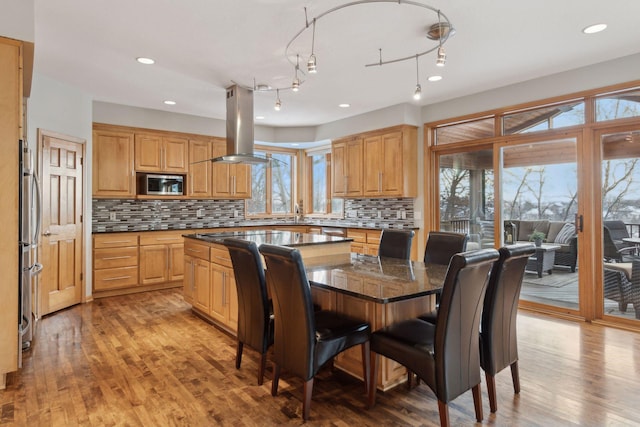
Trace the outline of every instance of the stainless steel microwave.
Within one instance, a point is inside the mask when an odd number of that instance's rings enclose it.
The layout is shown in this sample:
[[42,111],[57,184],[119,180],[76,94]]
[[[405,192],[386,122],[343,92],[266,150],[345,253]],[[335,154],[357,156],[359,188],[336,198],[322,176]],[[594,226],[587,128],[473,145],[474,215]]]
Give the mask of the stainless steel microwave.
[[180,175],[143,174],[139,176],[139,186],[138,184],[139,194],[148,195],[171,195],[173,196],[184,195],[184,176]]

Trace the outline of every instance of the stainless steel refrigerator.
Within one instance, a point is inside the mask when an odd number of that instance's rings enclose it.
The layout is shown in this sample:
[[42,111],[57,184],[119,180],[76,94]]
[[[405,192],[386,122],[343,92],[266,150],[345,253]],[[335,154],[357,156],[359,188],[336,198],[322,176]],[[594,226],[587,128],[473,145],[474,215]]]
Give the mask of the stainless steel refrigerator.
[[30,349],[33,338],[34,324],[37,312],[34,305],[34,295],[37,295],[37,276],[43,267],[37,260],[42,211],[41,206],[41,193],[32,153],[26,141],[20,140],[20,157],[19,204],[20,209],[19,222],[20,235],[18,244],[19,250],[19,314],[18,324],[21,343],[21,350],[19,356],[19,366],[22,367],[22,351]]

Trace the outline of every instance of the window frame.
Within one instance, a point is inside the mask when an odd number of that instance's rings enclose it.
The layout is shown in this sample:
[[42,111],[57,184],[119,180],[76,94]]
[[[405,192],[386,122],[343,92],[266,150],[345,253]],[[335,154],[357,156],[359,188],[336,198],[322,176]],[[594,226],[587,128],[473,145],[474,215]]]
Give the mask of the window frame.
[[[344,203],[341,212],[333,212],[332,193],[332,176],[331,172],[332,162],[332,157],[331,146],[323,146],[304,150],[304,158],[306,182],[304,194],[305,198],[304,209],[305,216],[313,218],[344,218]],[[325,172],[326,174],[326,184],[325,193],[327,202],[326,205],[326,212],[313,212],[313,157],[324,153],[326,164]]]

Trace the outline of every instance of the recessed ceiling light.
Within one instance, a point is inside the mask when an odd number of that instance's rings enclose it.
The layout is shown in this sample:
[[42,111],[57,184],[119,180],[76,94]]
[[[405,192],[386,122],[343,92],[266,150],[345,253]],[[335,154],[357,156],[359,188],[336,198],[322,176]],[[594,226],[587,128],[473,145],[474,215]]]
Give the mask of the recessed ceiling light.
[[442,80],[442,76],[438,75],[433,75],[435,76],[429,76],[427,81],[434,82]]
[[169,105],[176,105],[176,102],[171,100],[166,100],[165,99],[164,104]]
[[349,108],[350,106],[350,104],[348,103],[343,103],[339,104],[339,107],[342,108]]
[[142,57],[135,58],[139,63],[147,65],[150,65],[155,63],[155,60],[154,60],[150,58]]
[[595,24],[587,27],[582,30],[584,34],[592,34],[600,32],[606,29],[608,25],[604,24]]
[[266,118],[263,116],[256,116],[255,119],[258,120],[262,120]]

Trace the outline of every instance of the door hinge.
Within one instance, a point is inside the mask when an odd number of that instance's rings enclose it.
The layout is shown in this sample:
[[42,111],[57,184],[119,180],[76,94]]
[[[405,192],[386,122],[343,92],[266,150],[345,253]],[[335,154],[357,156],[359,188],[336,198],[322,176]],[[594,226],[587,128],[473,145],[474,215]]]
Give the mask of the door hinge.
[[81,213],[80,218],[80,223],[84,222],[83,221],[83,216]]
[[84,280],[83,279],[83,273],[80,273],[80,281]]

